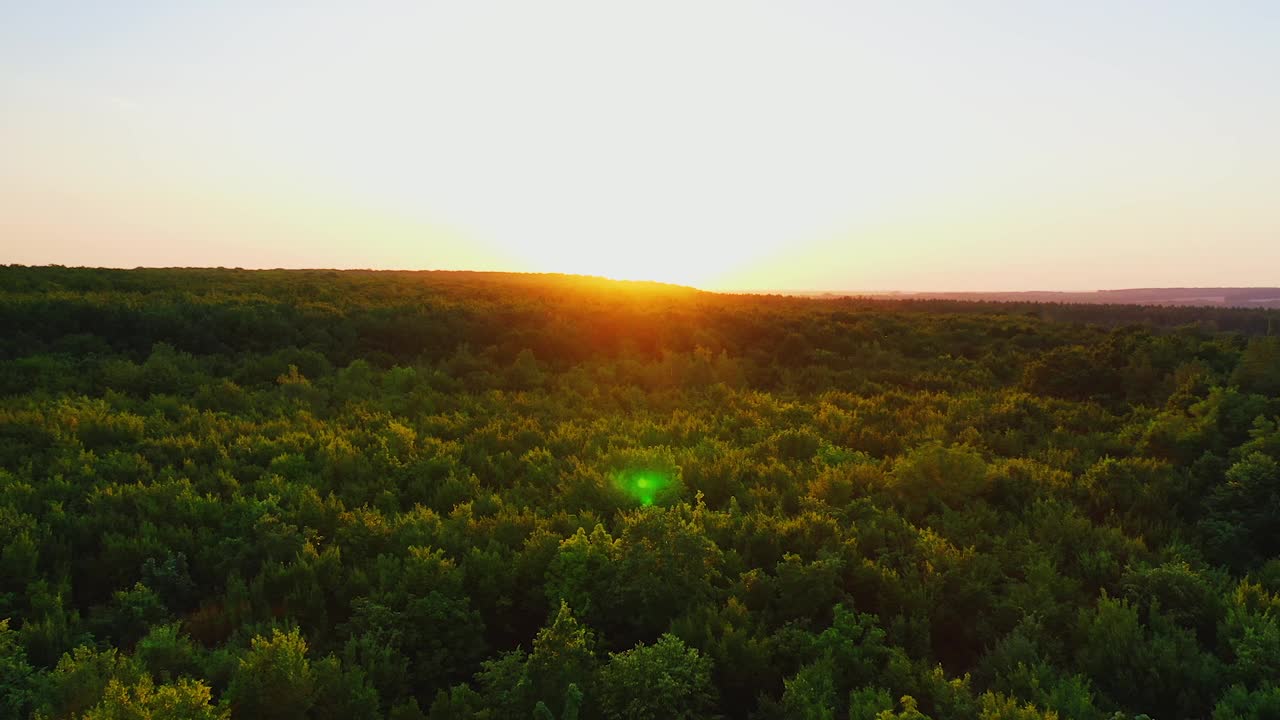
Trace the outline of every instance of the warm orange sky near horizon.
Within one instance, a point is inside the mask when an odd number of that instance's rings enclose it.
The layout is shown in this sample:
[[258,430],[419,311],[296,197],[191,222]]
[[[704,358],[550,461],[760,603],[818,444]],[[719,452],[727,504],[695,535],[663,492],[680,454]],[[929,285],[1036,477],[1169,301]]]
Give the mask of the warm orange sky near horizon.
[[0,263],[135,266],[348,267],[566,272],[681,283],[714,289],[1000,290],[1280,284],[1280,4],[1265,2],[644,2],[471,2],[270,3],[34,2],[0,9]]

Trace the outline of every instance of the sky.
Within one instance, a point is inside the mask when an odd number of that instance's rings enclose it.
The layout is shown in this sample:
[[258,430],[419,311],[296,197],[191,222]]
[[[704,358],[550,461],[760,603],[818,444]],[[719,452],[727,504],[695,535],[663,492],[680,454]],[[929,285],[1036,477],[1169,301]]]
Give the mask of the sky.
[[363,2],[84,2],[0,0],[0,263],[84,265],[469,269],[577,273],[681,283],[711,289],[910,290],[1084,290],[1127,287],[1280,285],[1280,2],[1228,0],[769,2],[742,0]]

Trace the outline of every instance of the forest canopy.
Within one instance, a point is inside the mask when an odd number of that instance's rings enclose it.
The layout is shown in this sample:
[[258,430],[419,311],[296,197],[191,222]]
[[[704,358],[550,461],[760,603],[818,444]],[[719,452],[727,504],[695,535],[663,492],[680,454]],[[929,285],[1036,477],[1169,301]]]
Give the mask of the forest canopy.
[[1268,718],[1280,716],[1280,311],[1270,310],[723,295],[674,286],[570,276],[448,272],[133,270],[0,266],[0,718],[539,718],[971,719]]

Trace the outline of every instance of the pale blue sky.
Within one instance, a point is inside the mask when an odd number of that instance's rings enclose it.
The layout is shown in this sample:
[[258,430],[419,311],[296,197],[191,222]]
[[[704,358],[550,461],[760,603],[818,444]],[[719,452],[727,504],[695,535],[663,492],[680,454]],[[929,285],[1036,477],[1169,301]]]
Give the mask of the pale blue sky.
[[1080,289],[1165,285],[1280,285],[1280,2],[490,2],[453,3],[67,2],[0,4],[0,262],[91,264],[487,268],[649,277],[704,286],[866,289]]

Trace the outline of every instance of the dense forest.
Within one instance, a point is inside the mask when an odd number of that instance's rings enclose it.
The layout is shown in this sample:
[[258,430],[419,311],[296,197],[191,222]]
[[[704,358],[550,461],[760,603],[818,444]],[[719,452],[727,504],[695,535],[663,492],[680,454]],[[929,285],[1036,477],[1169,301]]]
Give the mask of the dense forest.
[[0,277],[0,718],[345,718],[539,720],[722,718],[841,720],[1280,718],[1280,337],[1278,310],[720,295],[672,286],[567,276],[426,272],[69,269],[8,266]]

